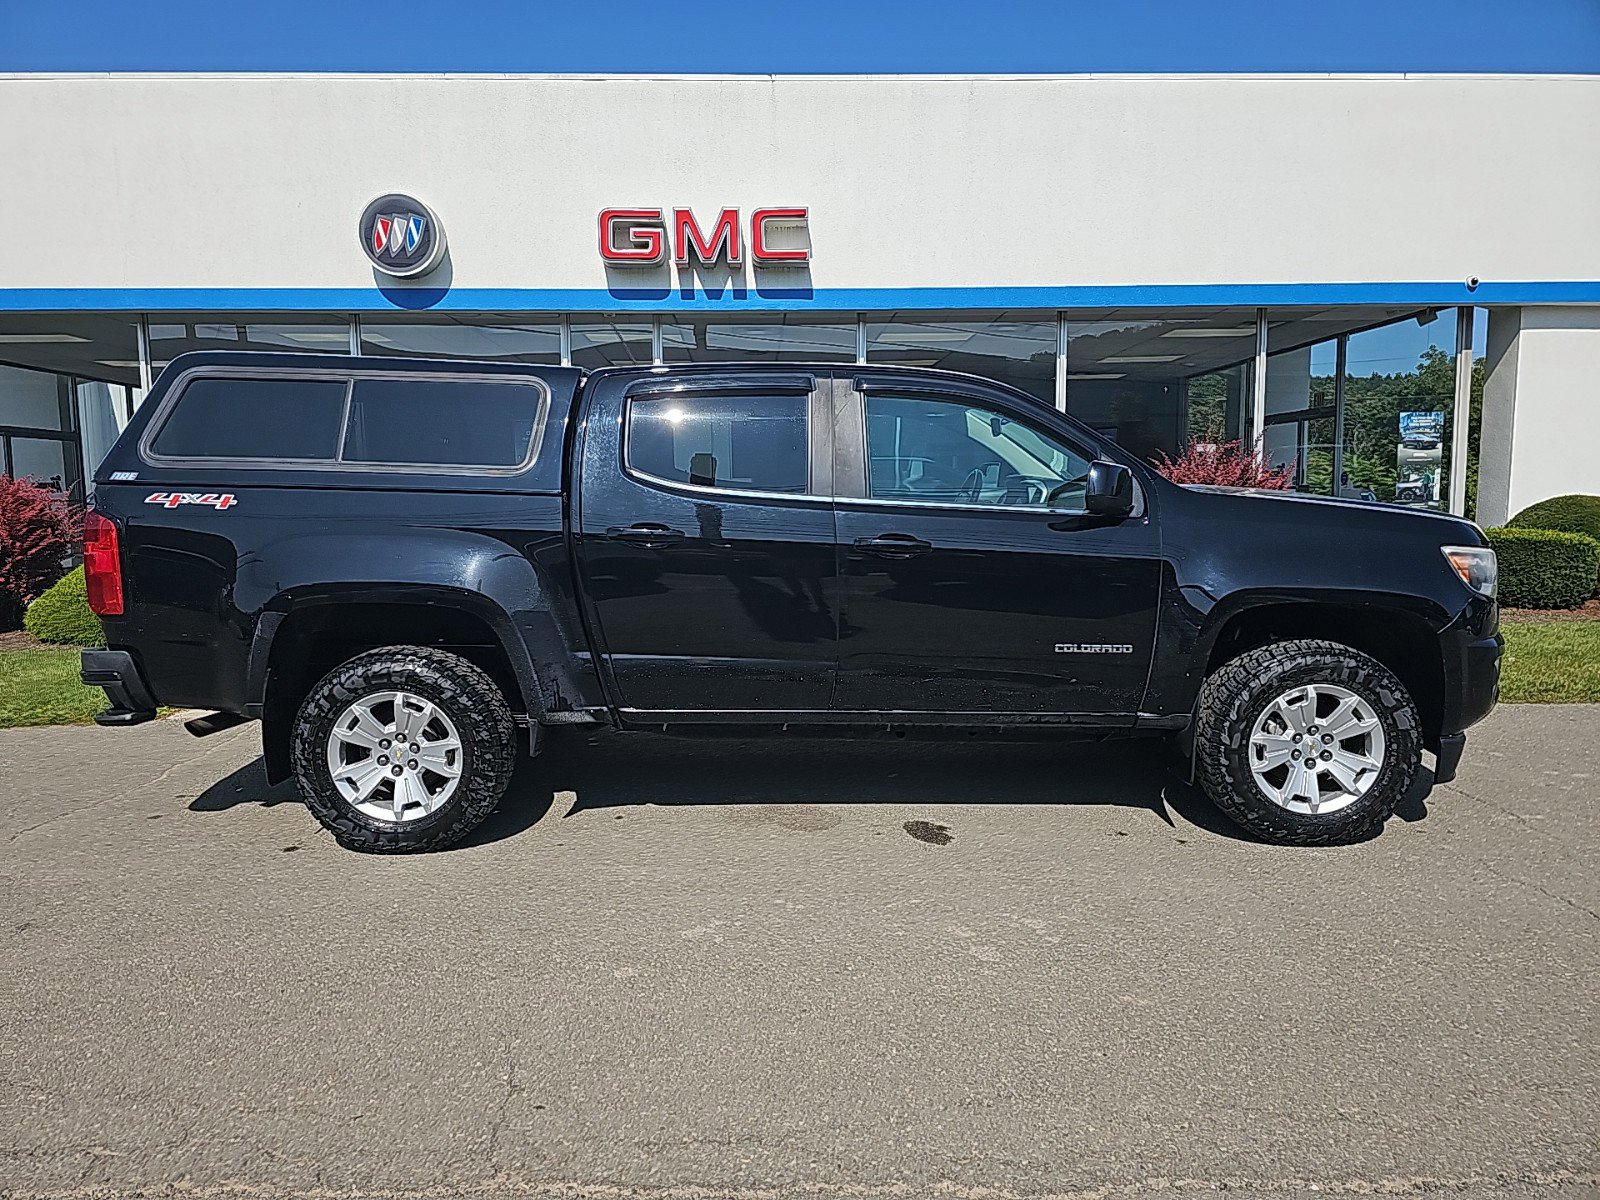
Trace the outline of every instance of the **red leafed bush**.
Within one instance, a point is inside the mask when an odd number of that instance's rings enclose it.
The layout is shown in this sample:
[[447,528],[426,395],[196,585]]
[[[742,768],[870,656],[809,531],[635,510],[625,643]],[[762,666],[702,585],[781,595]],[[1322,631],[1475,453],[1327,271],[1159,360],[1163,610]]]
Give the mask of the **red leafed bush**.
[[16,628],[28,603],[44,592],[66,572],[69,556],[76,550],[82,535],[83,510],[57,493],[27,480],[0,475],[0,629]]
[[1175,459],[1162,454],[1153,462],[1157,472],[1176,483],[1279,490],[1287,490],[1291,485],[1294,473],[1293,465],[1281,468],[1272,467],[1260,452],[1236,440],[1218,444],[1192,443]]

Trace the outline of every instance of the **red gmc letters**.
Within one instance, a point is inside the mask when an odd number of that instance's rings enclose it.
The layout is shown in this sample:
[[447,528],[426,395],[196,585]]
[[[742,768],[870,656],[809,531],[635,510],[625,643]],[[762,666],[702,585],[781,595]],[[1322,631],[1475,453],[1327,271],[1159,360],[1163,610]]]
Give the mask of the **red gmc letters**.
[[[614,266],[650,266],[665,263],[670,248],[672,260],[679,266],[725,264],[736,268],[745,261],[738,208],[723,208],[708,228],[703,228],[688,208],[609,208],[601,211],[599,218],[599,242],[602,261]],[[808,247],[779,248],[773,245],[773,232],[780,227],[804,225],[809,217],[807,207],[773,207],[754,210],[749,221],[749,259],[756,265],[784,265],[806,263],[811,255]]]

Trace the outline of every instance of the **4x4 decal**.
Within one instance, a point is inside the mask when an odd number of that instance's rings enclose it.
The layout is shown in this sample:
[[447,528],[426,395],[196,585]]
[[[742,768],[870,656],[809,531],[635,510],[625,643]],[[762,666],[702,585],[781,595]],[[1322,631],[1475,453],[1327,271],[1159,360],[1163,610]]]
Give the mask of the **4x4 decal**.
[[170,509],[183,505],[206,505],[224,511],[238,503],[236,497],[230,493],[180,493],[156,492],[146,497],[145,504],[158,504]]

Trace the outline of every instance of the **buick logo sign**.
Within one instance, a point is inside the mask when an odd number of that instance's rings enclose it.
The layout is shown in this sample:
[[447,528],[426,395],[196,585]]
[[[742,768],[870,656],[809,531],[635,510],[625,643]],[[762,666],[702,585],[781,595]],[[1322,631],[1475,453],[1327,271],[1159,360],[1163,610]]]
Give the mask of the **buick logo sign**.
[[445,249],[444,230],[432,211],[418,200],[402,194],[389,194],[377,198],[367,205],[361,216],[358,233],[363,250],[374,266],[383,273],[397,277],[411,277],[425,274],[439,264]]

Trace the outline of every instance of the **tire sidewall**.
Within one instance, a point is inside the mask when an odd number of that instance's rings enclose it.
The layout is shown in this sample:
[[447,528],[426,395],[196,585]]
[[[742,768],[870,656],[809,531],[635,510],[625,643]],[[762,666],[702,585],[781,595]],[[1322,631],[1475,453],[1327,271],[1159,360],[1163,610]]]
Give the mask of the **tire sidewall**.
[[[491,681],[469,663],[446,654],[415,648],[398,647],[357,656],[333,670],[311,689],[297,712],[292,741],[292,762],[303,798],[318,820],[348,848],[384,852],[400,852],[448,846],[477,825],[495,807],[505,789],[515,757],[513,723]],[[337,789],[327,764],[328,740],[340,715],[361,698],[385,691],[404,691],[423,697],[447,713],[461,740],[462,775],[451,797],[437,811],[410,821],[384,821],[361,812]]]
[[[1275,838],[1286,834],[1290,840],[1330,841],[1345,833],[1357,834],[1384,821],[1410,787],[1420,760],[1420,732],[1416,709],[1408,693],[1388,669],[1356,652],[1340,653],[1331,648],[1300,655],[1290,666],[1274,670],[1270,666],[1238,691],[1220,715],[1221,729],[1214,731],[1221,743],[1226,776],[1232,783],[1232,803],[1224,805],[1256,832]],[[1261,790],[1251,763],[1250,740],[1257,721],[1281,695],[1305,684],[1333,684],[1357,694],[1377,715],[1385,739],[1384,760],[1378,777],[1359,799],[1330,813],[1298,813],[1283,807]]]

